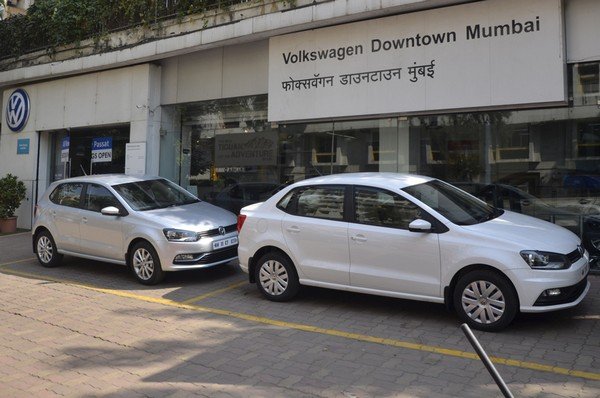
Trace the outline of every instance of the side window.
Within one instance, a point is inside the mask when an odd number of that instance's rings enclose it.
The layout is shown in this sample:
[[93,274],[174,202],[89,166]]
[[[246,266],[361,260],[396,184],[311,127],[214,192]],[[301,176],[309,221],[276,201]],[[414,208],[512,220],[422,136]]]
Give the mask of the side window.
[[287,195],[279,202],[278,207],[289,213],[300,216],[320,218],[334,220],[344,220],[344,199],[345,187],[341,186],[317,186],[313,187],[303,187],[291,192]]
[[397,194],[380,189],[361,187],[356,187],[354,192],[355,208],[355,220],[357,223],[394,228],[407,229],[409,224],[416,219],[421,217],[421,209],[411,202]]
[[60,205],[71,207],[79,207],[81,194],[83,185],[82,183],[66,183],[58,186],[50,195],[50,200],[54,203]]
[[118,201],[110,191],[104,187],[98,185],[90,184],[87,188],[84,200],[84,209],[99,212],[104,208],[110,206],[114,206],[120,208],[121,206]]

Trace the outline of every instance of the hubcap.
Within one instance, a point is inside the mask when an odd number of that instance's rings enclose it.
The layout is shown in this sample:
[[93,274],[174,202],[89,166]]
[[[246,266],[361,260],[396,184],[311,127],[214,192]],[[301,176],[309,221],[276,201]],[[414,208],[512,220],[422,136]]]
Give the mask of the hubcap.
[[463,309],[468,316],[477,323],[488,324],[498,321],[503,315],[505,308],[505,300],[501,290],[495,285],[487,281],[475,281],[466,286],[463,292],[461,300]]
[[149,251],[143,248],[139,248],[134,252],[133,259],[133,267],[136,274],[140,279],[145,280],[149,280],[153,276],[154,270],[154,262],[152,256]]
[[288,275],[284,265],[275,260],[270,260],[261,265],[259,276],[259,281],[264,290],[271,295],[276,296],[283,294],[286,290],[288,285]]
[[50,262],[53,256],[53,247],[51,242],[49,238],[45,236],[41,236],[38,240],[37,245],[37,254],[39,259],[44,263]]

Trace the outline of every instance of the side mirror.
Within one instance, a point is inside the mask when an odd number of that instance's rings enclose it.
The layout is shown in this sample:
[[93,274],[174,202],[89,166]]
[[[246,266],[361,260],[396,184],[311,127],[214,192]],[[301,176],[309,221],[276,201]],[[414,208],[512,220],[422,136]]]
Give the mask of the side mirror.
[[420,219],[416,219],[409,224],[409,232],[427,233],[432,232],[432,226],[430,222]]
[[116,207],[112,206],[109,206],[101,209],[101,214],[108,216],[120,216],[121,214],[120,210]]

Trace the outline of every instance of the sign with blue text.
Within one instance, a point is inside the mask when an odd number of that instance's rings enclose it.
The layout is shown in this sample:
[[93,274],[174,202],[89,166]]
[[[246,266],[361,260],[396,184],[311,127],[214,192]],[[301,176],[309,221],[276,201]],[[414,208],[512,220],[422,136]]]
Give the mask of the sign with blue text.
[[430,112],[493,108],[529,104],[567,104],[562,0],[488,0],[362,21],[274,37],[269,40],[269,99],[268,120],[277,122],[338,117],[352,117],[417,112]]
[[30,139],[18,139],[17,142],[17,154],[20,155],[29,154],[30,143]]
[[101,137],[97,138],[93,138],[92,142],[91,161],[93,163],[108,162],[112,162],[112,137]]
[[29,97],[26,91],[22,89],[17,89],[9,96],[6,108],[6,119],[7,125],[11,131],[16,132],[22,131],[28,120],[30,112],[30,102]]
[[71,137],[64,137],[61,141],[61,161],[62,163],[66,163],[69,159],[70,138]]

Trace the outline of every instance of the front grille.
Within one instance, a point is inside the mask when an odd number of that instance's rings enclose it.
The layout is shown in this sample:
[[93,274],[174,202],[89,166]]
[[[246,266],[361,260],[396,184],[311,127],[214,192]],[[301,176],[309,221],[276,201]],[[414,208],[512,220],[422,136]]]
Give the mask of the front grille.
[[580,260],[582,257],[579,247],[572,252],[567,254],[566,256],[572,265],[573,264]]
[[[220,235],[218,227],[210,230],[197,233],[197,236],[201,238],[202,237],[207,237],[216,236]],[[225,226],[225,234],[237,231],[237,224],[230,224],[232,225]]]
[[578,299],[585,289],[587,285],[587,277],[586,277],[578,283],[574,285],[566,287],[560,287],[561,294],[553,297],[541,295],[539,297],[534,304],[534,306],[546,306],[570,303]]
[[180,265],[205,265],[222,262],[229,260],[232,260],[238,256],[237,251],[238,244],[230,247],[205,253],[199,253],[193,254],[195,260],[187,261],[174,261],[173,264]]

